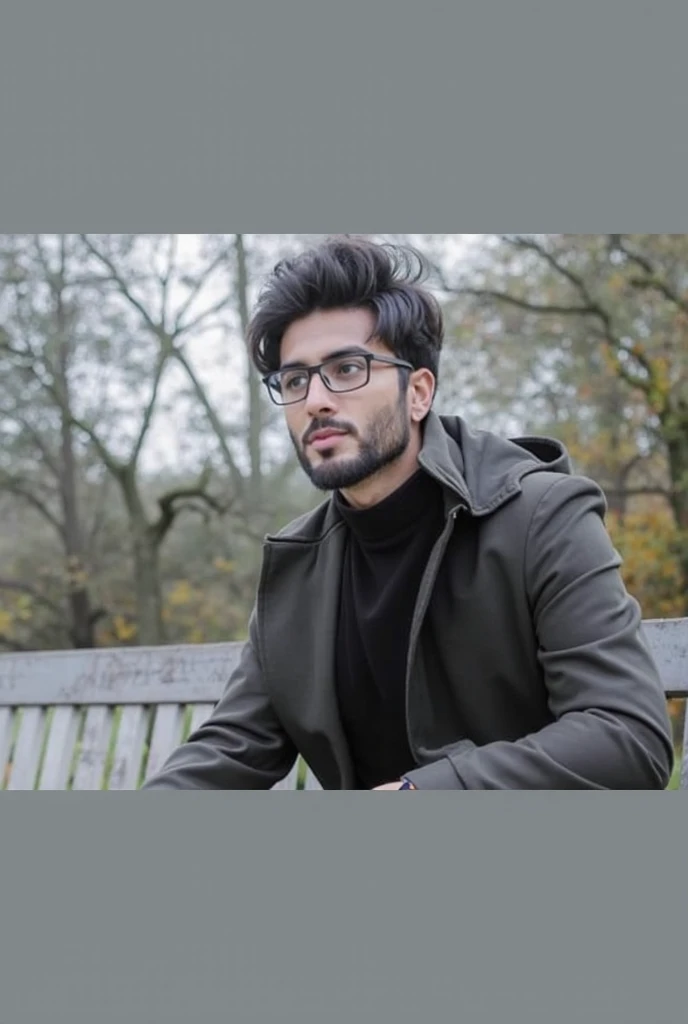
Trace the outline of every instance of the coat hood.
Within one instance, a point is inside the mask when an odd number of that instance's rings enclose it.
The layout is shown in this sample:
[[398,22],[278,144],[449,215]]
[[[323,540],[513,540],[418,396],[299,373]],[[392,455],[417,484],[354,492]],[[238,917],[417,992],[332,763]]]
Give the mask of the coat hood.
[[547,437],[526,436],[507,440],[487,431],[471,428],[461,417],[438,416],[431,412],[426,421],[423,446],[419,458],[420,465],[459,495],[473,515],[482,515],[493,511],[519,491],[521,480],[531,473],[545,471],[570,475],[572,471],[569,455],[561,442]]

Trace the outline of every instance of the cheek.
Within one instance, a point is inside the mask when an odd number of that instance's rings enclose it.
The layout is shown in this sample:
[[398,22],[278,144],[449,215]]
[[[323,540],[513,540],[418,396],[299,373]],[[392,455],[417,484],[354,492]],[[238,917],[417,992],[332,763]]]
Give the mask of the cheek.
[[299,441],[305,430],[305,426],[302,422],[303,418],[297,411],[290,410],[285,412],[285,420],[287,428],[292,435]]

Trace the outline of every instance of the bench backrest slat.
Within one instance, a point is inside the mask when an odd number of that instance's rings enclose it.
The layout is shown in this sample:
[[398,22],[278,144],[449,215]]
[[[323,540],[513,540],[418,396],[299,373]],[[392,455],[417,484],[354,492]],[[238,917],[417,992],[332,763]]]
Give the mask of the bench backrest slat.
[[14,716],[13,708],[8,707],[0,707],[0,790],[6,785],[6,766],[9,758],[11,745]]
[[154,720],[150,746],[145,773],[145,780],[158,772],[169,756],[181,741],[183,720],[181,706],[177,704],[161,705],[154,710]]
[[8,789],[13,790],[24,790],[33,788],[40,756],[46,715],[45,709],[40,707],[30,707],[23,710],[18,734],[14,751],[12,772],[10,778]]
[[242,644],[226,643],[177,647],[135,648],[108,648],[73,651],[0,654],[0,706],[35,705],[40,706],[106,704],[110,705],[175,703],[180,704],[215,703],[238,662]]
[[214,703],[202,703],[194,705],[189,729],[187,735],[192,735],[211,715],[214,709]]
[[88,708],[79,747],[78,758],[72,788],[76,790],[99,790],[102,785],[109,744],[112,730],[113,712],[109,706],[95,705]]
[[643,631],[657,665],[667,696],[688,697],[688,618],[662,620],[644,620]]
[[131,790],[137,787],[140,772],[149,716],[147,709],[140,705],[129,705],[123,708],[118,730],[113,762],[108,783],[108,790]]
[[80,721],[80,716],[76,708],[66,706],[55,707],[49,731],[45,755],[41,772],[39,786],[40,790],[62,790],[66,789]]

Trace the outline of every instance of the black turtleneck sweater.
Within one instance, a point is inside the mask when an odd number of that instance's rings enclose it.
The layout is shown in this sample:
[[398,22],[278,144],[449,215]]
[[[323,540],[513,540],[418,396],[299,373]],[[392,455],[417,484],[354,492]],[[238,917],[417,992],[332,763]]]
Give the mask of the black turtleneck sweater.
[[440,486],[421,469],[377,506],[357,511],[337,492],[333,498],[349,529],[343,566],[336,657],[337,692],[342,722],[354,760],[360,788],[367,789],[396,780],[415,765],[407,734],[405,704],[405,681],[410,629],[421,579],[431,551],[443,527],[443,498]]

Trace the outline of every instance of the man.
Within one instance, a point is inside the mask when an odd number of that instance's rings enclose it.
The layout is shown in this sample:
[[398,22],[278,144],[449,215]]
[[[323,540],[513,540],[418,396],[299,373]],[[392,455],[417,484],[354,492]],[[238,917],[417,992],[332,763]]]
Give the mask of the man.
[[572,475],[566,451],[556,440],[528,438],[511,442],[471,428],[459,417],[438,417],[433,410],[443,329],[439,305],[422,287],[412,251],[344,237],[277,265],[259,299],[249,330],[250,351],[274,402],[281,406],[301,465],[316,487],[333,493],[321,506],[266,540],[261,579],[240,663],[209,720],[175,751],[146,789],[268,789],[286,775],[300,752],[325,789],[662,789],[668,784],[673,758],[670,728],[661,682],[641,635],[641,610],[622,585],[619,560],[603,524],[604,498],[594,482]]

